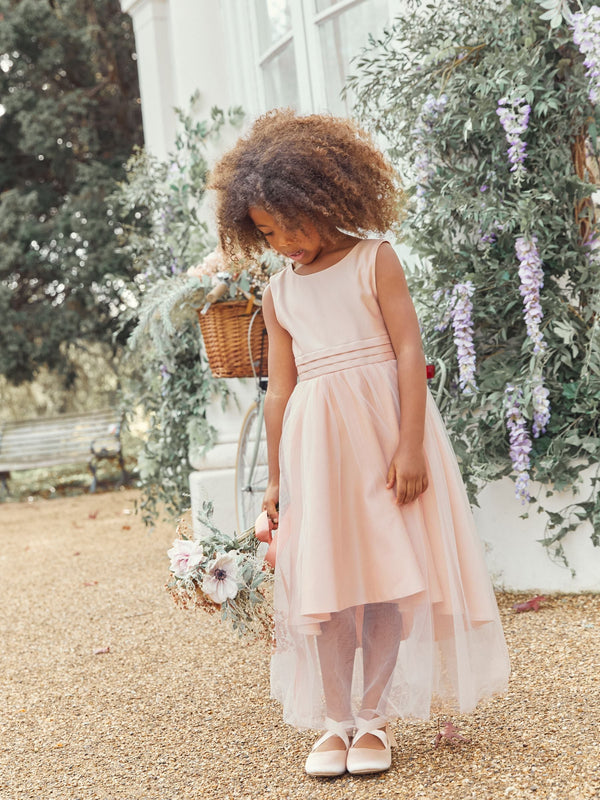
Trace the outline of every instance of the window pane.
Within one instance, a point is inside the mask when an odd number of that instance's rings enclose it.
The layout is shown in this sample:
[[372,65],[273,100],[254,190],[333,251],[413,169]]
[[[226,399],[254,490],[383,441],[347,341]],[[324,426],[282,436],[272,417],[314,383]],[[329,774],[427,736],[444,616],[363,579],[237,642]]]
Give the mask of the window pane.
[[[368,33],[379,33],[388,20],[388,0],[369,0],[350,7],[319,25],[327,105],[329,111],[342,115],[351,114],[352,98],[340,99],[340,93],[351,70],[351,60],[367,42]],[[332,3],[327,0],[316,0],[320,11]]]
[[265,96],[268,107],[287,106],[297,107],[299,104],[298,85],[294,53],[292,41],[288,45],[266,63],[262,67],[264,78]]
[[263,52],[267,50],[284,36],[291,31],[291,17],[290,0],[256,0],[257,16],[260,47]]
[[318,13],[336,4],[340,0],[315,0],[316,9],[317,13]]

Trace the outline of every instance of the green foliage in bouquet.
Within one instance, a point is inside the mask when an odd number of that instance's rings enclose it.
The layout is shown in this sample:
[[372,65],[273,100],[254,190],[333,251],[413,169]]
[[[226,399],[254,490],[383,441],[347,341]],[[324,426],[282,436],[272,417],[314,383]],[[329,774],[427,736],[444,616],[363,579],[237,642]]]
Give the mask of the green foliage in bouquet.
[[[134,279],[129,285],[131,311],[122,317],[123,326],[137,331],[130,340],[135,347],[129,347],[133,368],[124,392],[124,404],[130,418],[141,412],[150,424],[144,448],[138,461],[143,495],[141,507],[145,523],[152,523],[162,510],[178,516],[189,504],[189,472],[188,453],[190,445],[202,451],[214,444],[215,431],[207,420],[206,409],[215,398],[227,396],[226,383],[213,378],[203,353],[199,328],[189,304],[190,281],[185,272],[207,255],[215,243],[201,214],[208,173],[207,150],[226,124],[237,125],[243,116],[239,109],[232,109],[227,116],[220,109],[213,109],[209,121],[199,121],[179,110],[179,127],[173,151],[165,162],[141,150],[127,162],[127,179],[112,196],[112,213],[119,221],[120,251],[128,256],[136,267]],[[159,336],[145,336],[149,310],[163,320]]]
[[265,563],[259,550],[260,545],[252,528],[234,537],[223,534],[212,522],[213,508],[211,502],[204,502],[200,522],[209,531],[205,537],[195,539],[189,525],[181,519],[177,528],[177,537],[168,553],[171,574],[166,587],[178,606],[189,609],[199,609],[211,614],[220,612],[221,620],[229,622],[240,636],[271,640],[273,623],[273,612],[271,594],[273,571]]
[[405,178],[411,203],[402,227],[405,240],[420,259],[410,285],[419,309],[428,357],[440,361],[448,368],[441,405],[473,500],[482,483],[513,473],[517,495],[525,504],[542,501],[555,490],[582,488],[582,471],[595,467],[591,485],[576,504],[548,516],[545,544],[564,561],[561,539],[585,520],[591,522],[594,545],[600,544],[600,480],[597,469],[600,446],[600,256],[595,210],[590,198],[596,187],[598,103],[600,96],[600,8],[585,2],[514,0],[501,4],[487,0],[448,0],[426,4],[409,1],[406,10],[377,41],[373,39],[358,60],[349,86],[357,95],[357,112],[364,123],[386,138],[391,156]]

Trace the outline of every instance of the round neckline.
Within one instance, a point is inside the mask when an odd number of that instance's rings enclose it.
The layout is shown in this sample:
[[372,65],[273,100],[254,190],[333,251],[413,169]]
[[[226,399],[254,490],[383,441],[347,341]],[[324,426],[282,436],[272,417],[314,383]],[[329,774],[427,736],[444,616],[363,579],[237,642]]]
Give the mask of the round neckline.
[[337,261],[327,267],[311,273],[301,274],[294,269],[293,262],[291,266],[291,272],[296,276],[302,278],[306,278],[325,273],[337,266],[350,256],[362,242],[367,241],[364,239],[359,239],[346,254]]

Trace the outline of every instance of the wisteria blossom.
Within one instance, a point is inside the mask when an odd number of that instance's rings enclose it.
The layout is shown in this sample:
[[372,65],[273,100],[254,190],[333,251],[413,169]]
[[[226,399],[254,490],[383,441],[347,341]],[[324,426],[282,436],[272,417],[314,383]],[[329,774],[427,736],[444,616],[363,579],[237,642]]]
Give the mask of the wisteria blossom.
[[572,15],[571,24],[573,31],[573,39],[580,51],[585,56],[584,64],[589,82],[588,96],[592,103],[597,103],[600,98],[600,7],[592,5],[587,12],[581,12]]
[[437,289],[433,295],[434,300],[439,308],[441,304],[444,310],[441,318],[434,328],[437,331],[445,331],[448,327],[452,320],[451,293],[449,289]]
[[509,384],[505,389],[505,414],[510,444],[510,458],[516,475],[515,488],[516,497],[524,503],[530,499],[529,485],[530,481],[529,471],[531,467],[530,453],[532,446],[525,419],[522,412],[523,400],[523,391]]
[[456,347],[459,367],[459,384],[463,394],[472,394],[478,389],[475,378],[476,356],[473,340],[472,303],[471,298],[476,288],[471,281],[455,285],[452,292],[451,309],[451,314],[453,330],[453,336]]
[[482,246],[492,245],[497,241],[498,235],[502,233],[504,229],[504,225],[497,220],[494,220],[492,224],[488,230],[484,232],[480,227],[479,232],[479,245]]
[[532,394],[532,399],[534,416],[533,421],[532,430],[534,438],[537,438],[546,431],[550,416],[549,390],[544,385],[542,376],[540,375],[533,379]]
[[185,579],[191,576],[201,563],[204,558],[204,554],[201,545],[192,540],[188,540],[176,539],[167,554],[170,559],[170,569],[177,578]]
[[531,107],[522,97],[512,96],[500,98],[496,112],[504,130],[509,147],[507,151],[508,158],[511,165],[510,171],[514,173],[517,180],[521,180],[526,171],[524,164],[526,157],[526,143],[521,137],[527,131]]
[[417,211],[420,213],[426,210],[426,202],[425,197],[429,181],[435,173],[435,169],[430,160],[427,150],[427,139],[435,127],[435,121],[447,104],[447,95],[442,95],[437,98],[431,94],[428,95],[418,116],[413,129],[415,158],[413,165],[416,173],[416,187]]
[[171,378],[171,374],[167,365],[163,363],[160,365],[161,385],[161,394],[164,398],[168,392],[168,384]]
[[230,551],[229,553],[219,556],[210,563],[207,568],[207,573],[202,582],[202,591],[214,602],[220,604],[229,599],[234,599],[238,592],[238,571],[237,560],[235,551]]
[[452,323],[454,343],[457,349],[457,356],[459,367],[459,386],[464,394],[471,394],[478,390],[475,378],[476,362],[476,355],[473,340],[472,303],[471,298],[475,290],[474,284],[470,281],[454,285],[452,291],[439,289],[434,292],[434,299],[438,305],[443,305],[443,313],[439,322],[435,327],[435,331],[444,331]]
[[523,299],[525,320],[528,334],[533,343],[533,353],[538,354],[544,351],[546,347],[540,327],[543,315],[540,299],[540,291],[544,283],[544,276],[542,262],[537,249],[537,236],[529,237],[519,237],[515,243],[515,250],[519,263],[520,293]]

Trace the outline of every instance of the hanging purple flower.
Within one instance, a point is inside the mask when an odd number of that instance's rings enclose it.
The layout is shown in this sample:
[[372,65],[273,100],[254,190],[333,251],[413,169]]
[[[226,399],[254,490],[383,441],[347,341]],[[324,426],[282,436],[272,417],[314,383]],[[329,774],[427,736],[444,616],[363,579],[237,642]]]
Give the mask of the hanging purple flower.
[[505,414],[510,444],[510,458],[516,475],[515,488],[516,497],[524,503],[530,499],[529,485],[530,481],[529,471],[531,467],[530,455],[532,444],[528,433],[525,419],[522,413],[523,397],[523,391],[508,384],[505,389]]
[[171,374],[166,364],[160,364],[160,373],[162,381],[161,396],[166,396],[168,390],[167,388],[167,384],[170,380]]
[[426,202],[425,198],[429,181],[435,172],[435,168],[431,162],[427,150],[427,139],[435,127],[436,119],[446,106],[447,96],[442,94],[438,99],[431,94],[426,99],[416,120],[412,133],[414,137],[413,150],[415,154],[413,165],[416,176],[416,186],[417,210],[420,214],[426,210]]
[[542,376],[538,375],[533,379],[532,398],[534,416],[533,421],[532,430],[534,438],[539,438],[540,435],[546,432],[547,426],[550,419],[550,414],[549,391],[544,385]]
[[451,294],[449,289],[438,289],[432,294],[438,310],[441,304],[443,308],[443,313],[439,323],[435,325],[434,329],[441,332],[445,331],[448,327],[452,320],[451,309]]
[[478,232],[479,236],[479,245],[481,246],[492,245],[497,241],[498,235],[502,233],[504,229],[504,225],[495,219],[489,229],[485,232],[480,228]]
[[516,180],[520,181],[526,172],[524,165],[526,154],[526,144],[520,137],[527,131],[531,107],[523,98],[511,95],[501,98],[498,102],[497,114],[504,130],[509,147],[507,151],[508,158],[511,165],[510,171],[514,173]]
[[478,390],[475,378],[476,356],[473,340],[472,303],[471,298],[476,288],[471,281],[454,285],[451,297],[451,315],[453,330],[453,336],[456,347],[459,367],[459,384],[463,394],[472,394]]
[[490,245],[494,244],[497,240],[497,235],[493,228],[484,233],[482,229],[479,229],[479,236],[480,234],[479,243],[481,246]]
[[600,8],[596,6],[591,6],[587,13],[581,12],[572,15],[571,24],[573,31],[573,40],[585,58],[583,63],[586,68],[586,75],[589,79],[588,95],[591,102],[595,104],[600,98]]
[[540,300],[540,291],[544,283],[544,276],[542,264],[537,248],[537,237],[533,236],[531,238],[523,237],[518,238],[515,243],[515,250],[519,263],[520,293],[523,298],[525,320],[528,334],[533,343],[533,353],[538,354],[544,351],[546,347],[540,327],[543,316]]

